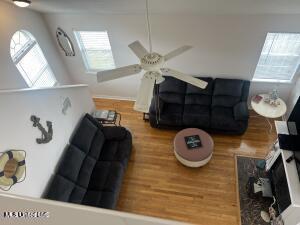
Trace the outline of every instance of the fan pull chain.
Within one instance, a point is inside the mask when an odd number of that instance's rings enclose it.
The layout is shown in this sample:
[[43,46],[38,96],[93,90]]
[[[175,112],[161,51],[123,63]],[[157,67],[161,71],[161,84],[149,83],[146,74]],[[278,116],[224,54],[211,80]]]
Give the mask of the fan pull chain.
[[148,0],[146,0],[146,17],[147,25],[148,33],[149,49],[151,55],[152,52],[152,44],[151,31],[151,27],[149,13],[149,7]]
[[158,108],[159,122],[160,120],[160,114],[161,116],[160,109],[160,103],[159,92],[159,88],[157,88],[157,92],[158,104]]
[[160,114],[159,99],[159,91],[158,86],[159,85],[155,84],[155,92],[156,92],[154,97],[155,105],[156,110],[155,108],[156,114],[156,123],[159,124],[160,118]]
[[154,98],[155,110],[155,115],[156,117],[155,116],[156,122],[157,125],[158,123],[158,111],[157,96],[157,87],[155,83],[154,92],[154,96],[153,100]]

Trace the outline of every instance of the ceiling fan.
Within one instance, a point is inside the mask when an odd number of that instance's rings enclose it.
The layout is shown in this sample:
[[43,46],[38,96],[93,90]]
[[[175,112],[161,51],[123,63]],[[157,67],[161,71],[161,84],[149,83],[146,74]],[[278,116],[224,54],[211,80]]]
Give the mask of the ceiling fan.
[[110,70],[102,71],[97,73],[97,78],[98,82],[103,82],[116,79],[127,76],[139,73],[143,70],[146,72],[143,76],[134,107],[134,110],[147,113],[149,109],[153,95],[154,85],[162,83],[165,79],[164,76],[171,76],[198,87],[204,89],[206,88],[207,82],[193,77],[169,68],[164,68],[164,64],[171,59],[179,55],[193,47],[186,45],[172,51],[164,56],[152,51],[151,26],[150,27],[149,13],[148,0],[146,0],[146,14],[148,33],[149,47],[149,51],[146,50],[138,40],[134,42],[128,46],[135,54],[140,60],[140,64],[131,65]]

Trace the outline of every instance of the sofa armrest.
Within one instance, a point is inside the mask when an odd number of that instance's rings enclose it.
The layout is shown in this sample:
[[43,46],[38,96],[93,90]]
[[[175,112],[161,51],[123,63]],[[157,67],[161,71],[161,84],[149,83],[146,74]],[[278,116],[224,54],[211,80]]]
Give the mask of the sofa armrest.
[[113,140],[120,141],[125,139],[129,131],[125,128],[124,127],[108,126],[104,126],[102,130],[103,133],[105,138],[109,140]]
[[153,96],[150,107],[149,112],[151,114],[156,114],[156,110],[158,106],[161,112],[163,110],[164,102],[159,96],[158,98],[155,96]]
[[234,109],[234,114],[235,120],[248,120],[249,116],[249,114],[248,107],[246,102],[241,102],[235,105],[233,111]]

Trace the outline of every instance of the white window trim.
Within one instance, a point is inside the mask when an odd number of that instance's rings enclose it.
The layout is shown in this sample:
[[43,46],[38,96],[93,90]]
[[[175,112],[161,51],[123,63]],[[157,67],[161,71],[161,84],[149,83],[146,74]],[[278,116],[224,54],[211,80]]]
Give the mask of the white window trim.
[[79,32],[81,31],[74,31],[76,30],[73,31],[78,44],[81,54],[81,56],[83,60],[86,71],[86,73],[92,74],[96,74],[96,71],[94,71],[90,68],[88,63],[87,60],[85,50],[83,48],[83,43],[80,36],[79,37]]
[[293,83],[293,80],[295,79],[290,80],[286,80],[270,79],[260,79],[254,78],[253,77],[252,82],[268,83],[276,83],[289,84]]

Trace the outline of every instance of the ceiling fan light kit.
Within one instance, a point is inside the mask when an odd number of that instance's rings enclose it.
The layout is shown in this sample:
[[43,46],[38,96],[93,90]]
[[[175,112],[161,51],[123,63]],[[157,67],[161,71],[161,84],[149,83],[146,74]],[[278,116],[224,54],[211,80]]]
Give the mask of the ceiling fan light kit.
[[13,3],[19,7],[23,7],[21,8],[28,7],[31,3],[31,1],[29,0],[13,0]]
[[142,78],[137,97],[137,99],[134,106],[134,110],[147,113],[149,109],[153,95],[153,91],[155,84],[161,83],[165,80],[164,76],[169,76],[174,77],[183,81],[191,84],[200,88],[205,89],[207,85],[207,82],[186,74],[168,68],[164,68],[164,64],[171,59],[179,55],[192,48],[191,46],[186,45],[172,51],[166,55],[162,55],[158,53],[152,51],[151,27],[150,24],[149,13],[148,0],[146,0],[146,16],[148,32],[149,46],[149,51],[147,51],[139,41],[135,41],[128,46],[135,54],[140,60],[140,64],[122,67],[115,69],[103,71],[97,73],[97,82],[103,82],[116,79],[135,74],[139,73],[143,70],[146,72]]

